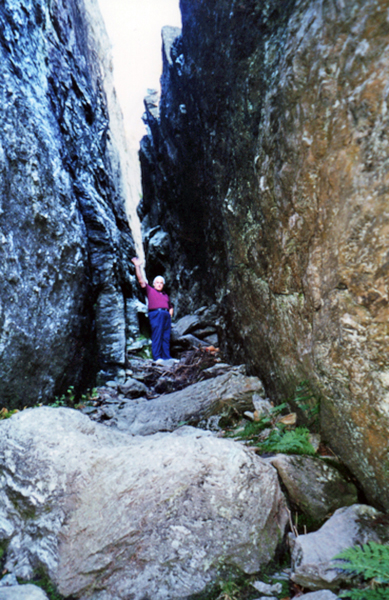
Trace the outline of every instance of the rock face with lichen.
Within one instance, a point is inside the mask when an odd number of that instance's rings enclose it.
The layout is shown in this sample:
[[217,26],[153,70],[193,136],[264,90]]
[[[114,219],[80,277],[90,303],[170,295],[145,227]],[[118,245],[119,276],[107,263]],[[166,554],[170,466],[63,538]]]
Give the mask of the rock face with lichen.
[[221,0],[182,1],[183,34],[165,45],[160,117],[148,110],[150,135],[143,143],[142,163],[145,182],[143,214],[151,228],[156,222],[169,237],[172,269],[169,281],[184,293],[177,294],[185,310],[185,290],[193,289],[192,302],[198,305],[208,296],[219,303],[228,325],[224,335],[234,352],[244,356],[253,373],[260,376],[273,400],[291,398],[300,382],[308,380],[314,397],[321,402],[321,427],[323,435],[359,479],[370,501],[387,509],[389,494],[387,432],[389,424],[388,293],[388,175],[389,157],[388,120],[389,38],[388,3],[384,1],[298,0],[268,2]]
[[252,574],[271,561],[283,536],[287,520],[286,504],[274,468],[250,450],[231,440],[220,439],[210,433],[187,427],[172,433],[164,433],[143,437],[126,435],[90,421],[86,416],[70,409],[42,407],[23,411],[0,424],[0,542],[7,544],[6,568],[20,578],[31,578],[37,566],[43,567],[64,597],[98,600],[184,599],[201,592],[219,576],[227,578],[238,571]]
[[120,163],[114,143],[108,107],[111,96],[109,59],[100,60],[107,43],[96,3],[92,0],[53,1],[39,0],[5,0],[0,7],[0,100],[2,109],[0,115],[0,271],[2,284],[0,294],[0,398],[5,406],[12,407],[37,403],[65,390],[68,386],[91,382],[97,370],[117,372],[124,364],[125,338],[125,295],[131,294],[131,280],[127,266],[132,251],[132,241],[124,208]]

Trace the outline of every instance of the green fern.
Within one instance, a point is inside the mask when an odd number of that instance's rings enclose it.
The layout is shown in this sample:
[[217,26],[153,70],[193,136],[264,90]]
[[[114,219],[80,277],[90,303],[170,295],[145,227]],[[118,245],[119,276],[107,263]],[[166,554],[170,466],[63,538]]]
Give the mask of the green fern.
[[334,558],[338,561],[346,561],[347,565],[343,563],[339,566],[342,570],[360,575],[366,580],[374,579],[380,583],[389,583],[389,547],[372,541],[360,546],[356,546],[345,550]]
[[296,388],[294,397],[292,398],[291,402],[298,406],[300,410],[304,413],[309,426],[316,429],[319,427],[320,407],[320,400],[317,399],[311,389],[310,381],[306,380],[300,383]]
[[273,406],[268,414],[261,416],[260,421],[249,422],[245,425],[243,429],[233,430],[227,433],[227,437],[235,437],[242,440],[248,440],[248,441],[257,439],[259,434],[267,427],[271,426],[286,407],[286,403],[282,404],[274,407]]
[[349,573],[361,576],[365,581],[371,581],[372,584],[380,586],[361,589],[354,589],[343,592],[340,597],[349,598],[352,600],[387,600],[389,596],[389,586],[380,584],[389,584],[389,546],[383,545],[372,541],[360,546],[356,546],[345,550],[334,558],[337,562],[337,567]]
[[363,589],[355,589],[343,592],[340,595],[341,598],[346,598],[350,600],[388,600],[389,596],[389,587],[385,586],[377,589],[369,589],[371,588]]
[[315,450],[309,440],[309,430],[306,428],[298,427],[294,430],[285,430],[283,427],[279,426],[277,428],[273,429],[266,441],[257,444],[263,452],[273,452],[289,454],[298,454],[313,455],[315,454]]

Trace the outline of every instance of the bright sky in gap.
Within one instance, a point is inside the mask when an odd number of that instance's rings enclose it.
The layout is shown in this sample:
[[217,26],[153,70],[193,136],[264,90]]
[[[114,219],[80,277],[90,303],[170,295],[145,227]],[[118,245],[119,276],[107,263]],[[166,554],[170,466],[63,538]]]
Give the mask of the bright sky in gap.
[[131,148],[138,149],[140,140],[146,132],[141,118],[144,111],[143,100],[149,88],[159,89],[159,80],[162,70],[161,47],[161,30],[163,26],[168,25],[181,27],[181,17],[179,9],[179,0],[98,0],[100,8],[112,46],[114,73],[114,80],[118,98],[123,114],[128,141]]

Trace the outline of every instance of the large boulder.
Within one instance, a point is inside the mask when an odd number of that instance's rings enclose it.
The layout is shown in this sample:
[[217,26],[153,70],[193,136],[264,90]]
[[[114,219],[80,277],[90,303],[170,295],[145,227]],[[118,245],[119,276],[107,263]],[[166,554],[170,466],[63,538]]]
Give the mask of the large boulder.
[[8,543],[6,568],[20,577],[31,578],[36,567],[43,566],[64,596],[97,600],[140,600],[146,596],[159,600],[185,598],[204,589],[219,573],[238,569],[248,573],[254,573],[271,560],[284,532],[287,512],[275,469],[240,444],[189,427],[173,434],[168,433],[145,437],[131,437],[93,422],[75,410],[43,407],[21,412],[0,425],[0,539]]
[[389,470],[381,450],[386,447],[389,422],[389,365],[387,354],[389,304],[388,295],[388,133],[387,86],[389,67],[386,3],[369,0],[339,2],[267,0],[237,3],[233,0],[197,1],[181,0],[183,30],[165,58],[159,121],[149,115],[150,135],[143,143],[144,198],[157,198],[149,215],[162,222],[172,241],[172,284],[177,286],[179,303],[185,304],[188,294],[199,307],[207,296],[220,303],[227,321],[224,333],[234,356],[262,378],[273,401],[293,397],[302,381],[309,380],[313,393],[311,408],[321,400],[321,422],[324,436],[361,482],[369,500],[389,509]]

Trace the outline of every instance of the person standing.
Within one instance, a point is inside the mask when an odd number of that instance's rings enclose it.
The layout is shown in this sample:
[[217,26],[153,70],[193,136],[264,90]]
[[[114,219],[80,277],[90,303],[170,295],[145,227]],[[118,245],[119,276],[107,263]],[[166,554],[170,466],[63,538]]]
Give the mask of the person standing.
[[157,360],[161,359],[166,360],[171,358],[170,353],[170,343],[171,321],[174,310],[168,295],[163,292],[165,281],[162,276],[155,277],[152,288],[148,283],[143,276],[141,269],[142,262],[137,256],[131,259],[135,267],[135,273],[138,281],[142,289],[144,289],[148,300],[148,307],[149,319],[151,327],[152,351],[153,359]]

